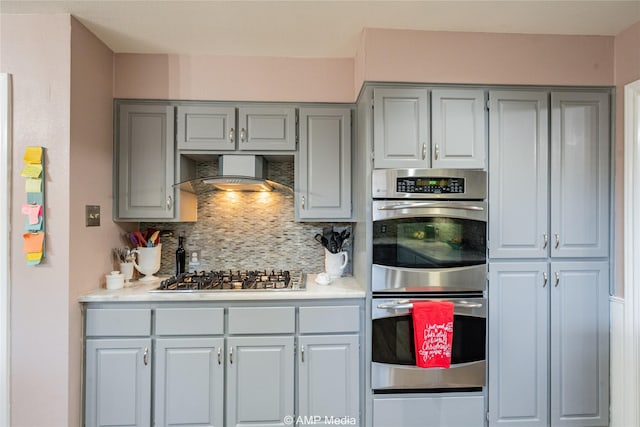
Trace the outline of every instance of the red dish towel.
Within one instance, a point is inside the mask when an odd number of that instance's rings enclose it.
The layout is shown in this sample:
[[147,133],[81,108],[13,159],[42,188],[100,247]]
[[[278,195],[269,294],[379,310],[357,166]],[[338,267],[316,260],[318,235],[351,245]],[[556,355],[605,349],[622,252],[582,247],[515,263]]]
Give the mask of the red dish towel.
[[421,301],[419,302],[413,302],[412,319],[413,318],[416,364],[418,367],[429,368],[437,367],[444,368],[449,368],[451,363],[451,358],[453,331],[454,303],[446,301]]

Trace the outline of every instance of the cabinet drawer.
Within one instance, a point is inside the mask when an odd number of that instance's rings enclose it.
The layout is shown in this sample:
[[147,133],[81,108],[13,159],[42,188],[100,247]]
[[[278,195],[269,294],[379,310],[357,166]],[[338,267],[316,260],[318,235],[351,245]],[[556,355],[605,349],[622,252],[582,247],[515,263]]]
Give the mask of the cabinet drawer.
[[401,419],[403,427],[484,427],[484,400],[481,396],[424,397],[389,397],[375,398],[373,402],[373,427],[387,427],[397,425]]
[[229,334],[252,334],[285,333],[294,333],[295,329],[295,307],[234,307],[229,309],[229,314],[228,318],[229,324]]
[[151,309],[88,309],[86,315],[86,336],[146,336],[150,335],[151,329]]
[[329,306],[327,307],[301,307],[299,313],[299,323],[300,333],[324,333],[359,332],[360,328],[359,315],[359,306]]
[[156,311],[155,333],[158,335],[221,335],[224,331],[224,314],[222,308],[163,308]]

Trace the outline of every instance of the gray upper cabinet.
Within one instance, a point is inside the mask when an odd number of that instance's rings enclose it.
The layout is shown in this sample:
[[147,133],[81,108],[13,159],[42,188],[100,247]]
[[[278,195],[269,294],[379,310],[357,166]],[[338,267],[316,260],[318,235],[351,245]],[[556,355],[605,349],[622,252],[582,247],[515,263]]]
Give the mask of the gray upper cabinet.
[[235,108],[227,106],[209,106],[200,105],[196,106],[177,106],[177,122],[176,143],[178,150],[235,150],[235,140],[236,136],[235,125]]
[[174,182],[174,107],[169,105],[139,104],[119,105],[119,126],[118,139],[115,146],[117,163],[115,172],[117,185],[117,193],[114,220],[132,220],[147,219],[170,220],[174,218],[175,199]]
[[316,220],[325,219],[335,221],[350,220],[351,216],[351,110],[347,108],[318,108],[300,108],[300,148],[296,165],[296,184],[297,188],[296,207],[297,220]]
[[268,151],[274,151],[281,150],[292,151],[296,149],[296,109],[292,106],[242,106],[238,107],[220,104],[209,103],[198,105],[178,105],[177,110],[177,126],[176,141],[178,150],[185,151],[193,150],[198,151],[233,151],[237,150]]
[[435,89],[431,91],[432,136],[431,140],[432,162],[432,168],[459,168],[482,169],[486,168],[485,155],[486,147],[485,92],[481,89]]
[[294,107],[277,107],[267,106],[263,107],[257,106],[255,107],[242,107],[238,109],[238,148],[241,150],[290,150],[292,151],[296,149],[296,120]]
[[[222,359],[224,348],[224,337],[197,337],[195,338],[158,338],[156,341],[154,378],[155,382],[155,426],[192,426],[223,427],[224,413],[224,367]],[[193,325],[195,330],[199,325]]]
[[606,93],[558,92],[551,93],[551,119],[548,123],[548,92],[495,91],[490,93],[490,134],[489,203],[491,207],[489,221],[489,253],[491,258],[544,258],[607,257],[609,253],[609,101]]
[[489,234],[489,253],[491,258],[545,258],[549,247],[547,225],[548,197],[548,94],[544,92],[490,91],[490,124],[489,199],[490,211]]
[[610,134],[609,123],[610,118],[608,93],[571,93],[559,92],[551,94],[551,201],[551,227],[552,241],[551,254],[555,257],[608,257],[609,237],[609,138]]
[[428,155],[429,151],[429,115],[428,92],[427,88],[374,88],[374,168],[423,168],[428,167],[429,163]]
[[274,336],[266,335],[264,336],[244,336],[227,338],[228,347],[227,362],[226,426],[232,427],[247,426],[285,426],[284,417],[294,413],[294,336]]

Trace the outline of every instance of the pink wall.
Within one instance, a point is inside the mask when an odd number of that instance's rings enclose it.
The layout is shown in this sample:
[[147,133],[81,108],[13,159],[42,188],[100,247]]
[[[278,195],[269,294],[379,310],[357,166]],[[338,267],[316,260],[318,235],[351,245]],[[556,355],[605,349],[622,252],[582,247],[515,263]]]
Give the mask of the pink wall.
[[[11,239],[11,410],[12,426],[47,427],[68,426],[69,338],[69,204],[70,72],[70,17],[66,15],[11,15],[1,14],[0,19],[0,69],[13,75],[13,160],[12,223],[15,229]],[[24,150],[27,145],[40,145],[46,148],[46,158],[46,258],[40,266],[26,266],[22,252],[21,226],[25,220],[19,208],[25,201],[24,180],[20,175]]]
[[116,54],[115,59],[115,86],[114,97],[121,98],[262,101],[276,101],[349,102],[353,101],[353,59],[308,59],[253,57],[227,57],[196,55],[128,54]]
[[640,21],[634,25],[618,35],[615,39],[614,50],[615,59],[614,64],[615,70],[616,100],[616,113],[615,130],[616,134],[615,147],[616,168],[615,175],[615,230],[616,235],[615,244],[616,261],[615,270],[615,294],[623,296],[623,284],[624,214],[624,103],[624,85],[634,81],[640,79]]
[[[113,98],[113,52],[75,19],[71,18],[71,112],[70,155],[70,209],[69,214],[70,230],[69,287],[68,297],[69,337],[69,426],[80,426],[81,402],[82,347],[81,312],[77,299],[79,295],[104,285],[104,274],[113,269],[111,249],[123,245],[119,235],[123,232],[112,220],[112,210],[113,196],[112,192],[113,124],[112,118]],[[101,225],[97,227],[85,227],[85,205],[99,205],[101,209]]]
[[365,70],[364,79],[368,81],[386,81],[452,83],[517,84],[554,85],[611,85],[613,81],[613,37],[509,34],[417,31],[374,29],[365,29]]

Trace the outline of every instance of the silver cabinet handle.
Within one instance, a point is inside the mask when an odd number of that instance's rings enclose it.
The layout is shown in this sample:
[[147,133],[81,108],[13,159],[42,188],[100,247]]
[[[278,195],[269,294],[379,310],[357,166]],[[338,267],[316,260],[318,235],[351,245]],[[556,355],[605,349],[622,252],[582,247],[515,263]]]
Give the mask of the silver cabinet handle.
[[548,237],[547,233],[544,233],[543,236],[543,249],[546,249],[548,245]]
[[559,283],[559,273],[557,272],[555,272],[555,287],[558,287]]
[[229,132],[229,139],[231,143],[234,143],[234,137],[235,133],[234,128],[231,128]]
[[222,359],[221,361],[222,355],[222,348],[220,347],[217,352],[217,360],[219,365],[221,365]]
[[230,364],[233,364],[233,347],[230,347],[229,354],[229,358]]
[[304,211],[305,207],[305,196],[301,196],[301,207]]
[[166,202],[167,210],[171,210],[172,208],[173,203],[172,196],[168,196]]
[[422,146],[422,159],[424,160],[426,159],[427,149],[426,143],[423,143]]
[[143,361],[144,365],[147,366],[148,364],[148,354],[149,352],[147,347],[146,346],[144,350]]
[[546,287],[546,286],[548,282],[548,276],[546,272],[543,272],[543,288]]
[[[394,310],[409,309],[413,309],[413,304],[407,300],[401,300],[395,302],[378,304],[377,307],[379,309]],[[481,308],[483,304],[477,303],[471,303],[464,301],[454,302],[454,307],[465,308]]]
[[557,233],[553,236],[555,236],[555,248],[557,249],[559,246],[559,236]]
[[439,144],[435,144],[434,153],[434,159],[437,160],[439,159]]
[[301,362],[304,363],[304,345],[301,345]]
[[240,142],[246,142],[246,132],[244,128],[242,128],[240,132]]

